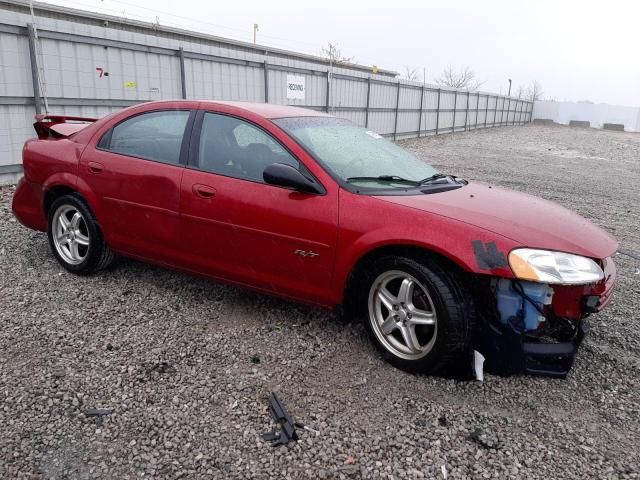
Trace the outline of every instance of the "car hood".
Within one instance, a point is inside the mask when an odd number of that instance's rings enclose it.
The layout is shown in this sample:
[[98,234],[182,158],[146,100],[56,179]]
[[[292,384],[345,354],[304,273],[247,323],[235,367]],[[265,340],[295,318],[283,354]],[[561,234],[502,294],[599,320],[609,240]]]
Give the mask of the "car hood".
[[612,236],[582,217],[550,201],[526,194],[477,182],[469,182],[467,186],[449,191],[431,194],[394,196],[377,196],[378,199],[422,211],[444,216],[473,225],[506,237],[526,247],[546,249],[567,252],[600,259],[613,255],[617,249],[618,243]]

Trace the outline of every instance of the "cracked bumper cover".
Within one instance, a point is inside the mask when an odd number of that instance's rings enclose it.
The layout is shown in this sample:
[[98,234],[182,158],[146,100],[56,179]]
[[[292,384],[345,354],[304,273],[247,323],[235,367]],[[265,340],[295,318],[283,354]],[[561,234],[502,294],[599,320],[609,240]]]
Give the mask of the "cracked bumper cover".
[[580,345],[589,329],[586,317],[601,310],[611,301],[616,279],[616,269],[612,258],[606,258],[602,263],[605,278],[596,284],[573,286],[554,285],[553,301],[549,306],[554,316],[572,320],[576,326],[576,334],[568,341],[544,342],[533,338],[509,325],[489,325],[480,332],[476,342],[476,347],[486,358],[487,371],[503,375],[522,373],[559,378],[566,378],[572,366]]

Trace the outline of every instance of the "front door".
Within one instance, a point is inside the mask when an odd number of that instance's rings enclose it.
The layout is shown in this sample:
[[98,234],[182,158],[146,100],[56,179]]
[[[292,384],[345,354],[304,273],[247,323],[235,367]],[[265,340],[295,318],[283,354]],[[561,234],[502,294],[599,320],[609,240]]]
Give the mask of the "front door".
[[182,179],[181,210],[184,254],[191,265],[198,270],[233,281],[272,291],[278,294],[318,302],[330,291],[337,234],[338,207],[337,190],[333,190],[324,195],[314,195],[265,184],[262,178],[263,168],[272,163],[286,163],[308,172],[305,167],[281,144],[261,127],[232,116],[208,112],[203,114],[198,141],[192,143],[192,156],[195,160],[195,166],[186,169]]

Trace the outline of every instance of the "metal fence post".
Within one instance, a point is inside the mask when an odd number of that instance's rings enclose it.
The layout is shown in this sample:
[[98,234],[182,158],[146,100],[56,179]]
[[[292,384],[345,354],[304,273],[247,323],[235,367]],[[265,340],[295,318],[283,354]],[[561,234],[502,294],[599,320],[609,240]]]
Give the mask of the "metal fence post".
[[395,112],[394,133],[394,141],[398,140],[397,139],[397,132],[398,118],[399,108],[400,94],[400,90],[401,86],[400,81],[398,81],[397,86],[397,95]]
[[511,124],[514,125],[515,125],[516,116],[518,104],[518,100],[516,99],[514,106],[514,110],[513,111],[514,115]]
[[532,114],[535,102],[535,100],[530,102],[529,119],[529,123],[531,123],[532,119]]
[[492,127],[495,127],[496,125],[497,116],[498,106],[498,96],[496,96],[495,99],[495,103],[494,116],[493,120]]
[[458,92],[456,91],[454,91],[454,99],[453,114],[452,133],[455,133],[456,124],[455,126],[456,118],[457,100],[457,96]]
[[184,51],[183,47],[179,47],[178,54],[180,66],[180,70],[181,88],[182,99],[187,99],[186,84],[186,77],[185,62]]
[[478,93],[476,93],[476,107],[474,125],[474,130],[477,129],[478,120],[479,104],[480,94]]
[[440,104],[441,90],[442,89],[438,88],[437,102],[436,111],[436,124],[435,135],[438,135],[439,131],[439,124],[440,108]]
[[423,110],[423,105],[425,89],[424,84],[421,90],[420,103],[419,115],[418,130],[418,131],[417,135],[419,139],[421,135],[422,120]]
[[504,106],[506,99],[507,98],[503,97],[503,102],[501,108],[501,115],[500,126],[504,125],[503,124],[504,110]]
[[367,79],[367,95],[366,99],[365,120],[365,128],[368,128],[369,124],[369,117],[370,101],[371,83],[371,79],[370,75]]
[[[509,104],[509,108],[507,118],[507,125],[509,125],[509,116],[511,112],[511,101]],[[512,121],[511,120],[511,125],[513,125],[513,123],[515,120],[515,111],[517,108],[517,99],[516,101],[514,111],[514,117]]]
[[520,107],[518,115],[518,123],[520,126],[521,122],[521,116],[523,104],[523,101],[520,102]]
[[39,80],[39,76],[37,60],[36,43],[35,44],[36,37],[34,25],[31,23],[27,23],[28,37],[28,43],[31,67],[32,85],[33,86],[34,100],[36,114],[42,114],[42,103]]
[[486,95],[485,113],[484,122],[484,128],[488,127],[487,126],[488,111],[489,101],[489,95]]
[[[511,99],[509,99],[508,111],[507,118],[507,125],[509,125],[509,116],[511,112]],[[514,110],[514,120],[515,118],[515,108]],[[517,99],[516,101],[516,106],[517,104]]]
[[269,99],[269,90],[268,69],[268,63],[266,59],[264,62],[264,99],[265,103],[268,103]]
[[326,101],[325,110],[328,114],[330,106],[330,101],[331,81],[331,71],[327,69],[327,78],[326,89],[327,87],[326,94]]
[[468,131],[469,130],[468,125],[469,102],[470,98],[470,94],[468,90],[467,91],[466,105],[465,112],[465,120],[464,131]]

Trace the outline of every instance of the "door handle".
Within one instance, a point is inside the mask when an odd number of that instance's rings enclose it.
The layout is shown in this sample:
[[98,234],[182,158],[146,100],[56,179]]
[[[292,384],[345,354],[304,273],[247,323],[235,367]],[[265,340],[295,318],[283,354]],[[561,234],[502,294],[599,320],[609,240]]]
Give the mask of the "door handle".
[[206,185],[200,184],[194,184],[192,188],[193,193],[197,196],[201,198],[209,199],[215,196],[216,190],[212,187]]
[[102,164],[95,162],[88,162],[88,164],[87,168],[90,173],[100,173],[102,172],[104,168]]

